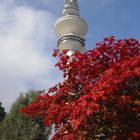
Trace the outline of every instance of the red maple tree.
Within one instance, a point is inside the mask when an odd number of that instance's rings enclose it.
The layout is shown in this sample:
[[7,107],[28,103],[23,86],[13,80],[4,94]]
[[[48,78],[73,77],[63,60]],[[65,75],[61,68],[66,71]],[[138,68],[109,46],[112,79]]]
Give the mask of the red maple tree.
[[[131,38],[122,40],[117,40],[116,42],[115,37],[111,36],[96,44],[96,48],[88,51],[82,54],[76,51],[70,58],[67,54],[66,56],[67,51],[65,51],[61,54],[59,54],[60,60],[56,65],[62,72],[63,70],[65,80],[61,83],[59,83],[55,86],[49,89],[47,93],[41,91],[42,94],[36,101],[25,108],[21,111],[33,117],[38,116],[44,116],[44,123],[47,125],[55,125],[56,132],[52,140],[99,140],[103,139],[108,140],[133,140],[140,139],[140,43],[136,40]],[[57,51],[55,51],[53,56],[57,56]]]

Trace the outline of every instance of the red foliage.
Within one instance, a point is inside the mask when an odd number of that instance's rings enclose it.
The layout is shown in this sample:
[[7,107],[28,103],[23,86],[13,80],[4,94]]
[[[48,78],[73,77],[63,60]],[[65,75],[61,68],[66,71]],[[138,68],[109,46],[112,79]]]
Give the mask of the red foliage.
[[[105,139],[116,140],[120,139],[129,140],[133,140],[140,139],[140,45],[138,41],[134,39],[128,39],[120,40],[116,41],[113,36],[106,38],[101,42],[97,43],[96,48],[92,50],[88,51],[83,54],[76,52],[70,58],[66,55],[67,51],[66,51],[59,55],[61,60],[55,65],[60,68],[59,69],[63,71],[65,80],[52,88],[50,88],[48,92],[43,94],[33,103],[28,106],[21,111],[33,117],[40,115],[44,116],[44,123],[47,125],[55,124],[56,133],[52,140],[73,140],[75,139],[80,140],[84,140]],[[55,51],[54,56],[59,52]]]

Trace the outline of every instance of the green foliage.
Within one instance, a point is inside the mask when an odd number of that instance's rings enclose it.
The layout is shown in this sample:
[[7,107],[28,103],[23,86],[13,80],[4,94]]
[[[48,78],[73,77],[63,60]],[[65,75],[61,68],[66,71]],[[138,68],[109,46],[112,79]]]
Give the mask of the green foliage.
[[0,140],[48,140],[49,134],[50,136],[51,129],[50,127],[46,128],[46,127],[41,124],[43,124],[42,122],[43,118],[30,118],[24,114],[23,114],[19,111],[24,107],[35,100],[39,95],[34,91],[29,91],[29,92],[25,94],[21,94],[20,96],[12,106],[10,112],[7,114],[0,127]]
[[4,108],[2,107],[2,103],[0,103],[0,124],[2,122],[5,117],[5,113],[6,115]]

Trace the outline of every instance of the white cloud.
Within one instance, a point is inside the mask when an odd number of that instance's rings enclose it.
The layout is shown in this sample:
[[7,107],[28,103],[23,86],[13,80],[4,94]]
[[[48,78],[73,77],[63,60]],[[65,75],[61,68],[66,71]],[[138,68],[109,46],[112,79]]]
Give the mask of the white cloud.
[[[50,13],[46,11],[40,10],[36,10],[30,7],[21,5],[17,5],[16,0],[11,0],[3,1],[1,2],[0,9],[0,66],[0,99],[6,108],[6,110],[9,110],[10,106],[13,102],[18,97],[20,93],[25,91],[31,88],[47,88],[51,85],[55,83],[59,80],[61,76],[54,70],[54,66],[55,62],[51,55],[53,48],[50,47],[55,47],[55,38],[53,30],[54,16]],[[57,74],[58,78],[56,80],[55,78]]]

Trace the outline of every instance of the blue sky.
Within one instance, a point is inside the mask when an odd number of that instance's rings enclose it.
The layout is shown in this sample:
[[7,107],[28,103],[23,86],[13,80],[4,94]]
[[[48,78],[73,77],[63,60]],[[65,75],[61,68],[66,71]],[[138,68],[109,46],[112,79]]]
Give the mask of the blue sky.
[[[89,26],[89,30],[87,38],[87,47],[88,49],[93,48],[96,42],[102,40],[104,37],[112,35],[116,36],[116,38],[123,38],[132,37],[138,39],[140,39],[140,27],[139,29],[140,21],[140,15],[139,17],[140,11],[140,7],[139,9],[140,1],[138,0],[88,0],[88,2],[85,0],[78,0],[80,9],[81,15],[87,22]],[[42,0],[42,3],[38,0],[28,0],[29,4],[36,9],[41,9],[49,11],[56,15],[56,18],[60,16],[63,8],[63,0],[51,0],[51,2],[48,1],[50,0]],[[26,3],[25,0],[22,0],[24,4]]]
[[[0,78],[0,100],[3,104],[7,111],[9,110],[11,105],[19,95],[22,92],[24,92],[30,89],[47,89],[51,86],[62,80],[62,76],[60,72],[54,66],[57,60],[51,57],[53,50],[56,46],[56,38],[55,34],[53,30],[53,26],[56,19],[61,16],[61,14],[63,7],[63,0],[0,0]],[[140,0],[87,0],[79,0],[79,4],[81,15],[87,22],[89,26],[89,31],[87,36],[86,47],[87,49],[91,49],[95,47],[96,42],[97,42],[108,36],[113,35],[118,39],[132,37],[140,40],[140,7]]]

